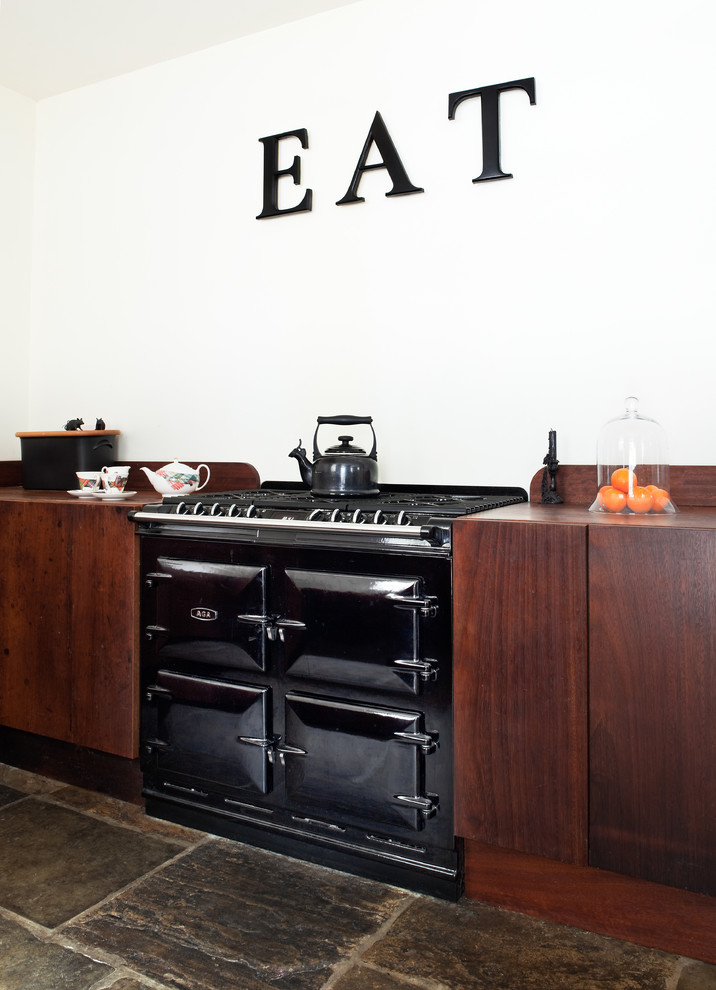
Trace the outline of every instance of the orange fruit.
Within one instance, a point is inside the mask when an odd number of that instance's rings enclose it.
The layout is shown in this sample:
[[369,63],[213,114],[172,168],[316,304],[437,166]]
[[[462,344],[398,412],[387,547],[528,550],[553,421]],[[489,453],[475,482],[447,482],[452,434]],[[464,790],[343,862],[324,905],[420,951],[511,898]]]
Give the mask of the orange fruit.
[[646,486],[647,490],[651,492],[653,499],[652,511],[657,512],[662,512],[666,510],[670,503],[670,495],[668,491],[657,486],[653,485]]
[[654,495],[646,487],[636,486],[633,489],[632,494],[627,496],[627,507],[636,513],[646,513],[650,511],[654,504]]
[[616,513],[624,510],[627,505],[627,495],[622,491],[612,486],[603,486],[600,490],[598,496],[599,502],[607,511]]
[[627,468],[619,468],[614,471],[611,476],[611,485],[615,488],[623,492],[629,492],[630,488],[630,480],[632,490],[638,484],[635,472],[631,471]]

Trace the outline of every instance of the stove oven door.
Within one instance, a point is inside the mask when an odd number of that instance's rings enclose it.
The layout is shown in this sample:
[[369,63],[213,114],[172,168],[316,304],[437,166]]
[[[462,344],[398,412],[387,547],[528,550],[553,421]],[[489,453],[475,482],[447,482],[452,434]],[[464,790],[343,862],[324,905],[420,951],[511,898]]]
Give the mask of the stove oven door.
[[284,644],[287,673],[293,677],[308,678],[334,684],[409,694],[420,694],[427,683],[436,679],[439,671],[438,642],[449,641],[450,631],[444,625],[449,616],[448,598],[443,595],[442,615],[438,607],[436,594],[426,594],[424,577],[374,573],[346,573],[339,570],[290,568],[286,569],[284,616],[278,623],[279,635]]
[[340,828],[336,823],[391,832],[420,831],[437,810],[438,796],[425,791],[426,762],[437,749],[434,737],[426,733],[422,713],[290,692],[285,697],[285,743],[278,743],[277,752],[285,768],[287,805],[298,821],[303,814],[309,822],[323,821],[328,828]]
[[144,627],[145,637],[153,643],[155,656],[159,662],[174,659],[216,666],[264,670],[266,666],[266,639],[264,632],[266,621],[267,567],[205,560],[178,559],[167,555],[157,555],[144,577],[144,613],[148,620]]
[[143,768],[162,790],[195,799],[206,797],[205,790],[245,798],[266,794],[272,787],[271,749],[273,744],[272,731],[271,693],[269,688],[159,670],[153,682],[145,688],[143,715]]

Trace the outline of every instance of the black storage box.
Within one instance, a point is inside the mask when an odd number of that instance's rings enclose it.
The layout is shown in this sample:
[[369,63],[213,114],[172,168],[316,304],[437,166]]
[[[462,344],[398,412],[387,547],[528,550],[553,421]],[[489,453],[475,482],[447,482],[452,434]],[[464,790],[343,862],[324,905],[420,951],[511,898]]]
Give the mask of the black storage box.
[[104,466],[113,466],[116,462],[118,438],[120,431],[110,430],[63,431],[49,432],[16,433],[21,443],[22,484],[25,489],[36,490],[77,490],[79,486],[76,471],[98,471]]

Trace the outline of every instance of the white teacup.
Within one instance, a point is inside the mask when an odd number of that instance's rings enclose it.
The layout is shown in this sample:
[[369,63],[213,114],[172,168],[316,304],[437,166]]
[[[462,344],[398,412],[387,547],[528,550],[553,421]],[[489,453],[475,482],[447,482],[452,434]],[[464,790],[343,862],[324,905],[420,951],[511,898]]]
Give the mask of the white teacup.
[[123,492],[127,484],[130,468],[129,466],[118,466],[110,467],[104,466],[100,472],[102,485],[105,491],[118,494]]
[[77,471],[76,474],[78,481],[79,489],[85,491],[97,491],[100,487],[100,482],[101,472],[97,471]]

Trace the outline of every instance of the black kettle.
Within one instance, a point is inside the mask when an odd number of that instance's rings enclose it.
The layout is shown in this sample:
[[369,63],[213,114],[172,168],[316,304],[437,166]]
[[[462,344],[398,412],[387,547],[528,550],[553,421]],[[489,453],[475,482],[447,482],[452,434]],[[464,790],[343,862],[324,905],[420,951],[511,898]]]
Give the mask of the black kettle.
[[[307,459],[305,450],[300,443],[288,455],[298,461],[302,480],[309,486],[314,494],[325,496],[367,496],[379,494],[376,447],[376,437],[371,417],[343,416],[318,417],[313,442],[313,464]],[[370,454],[366,454],[365,450],[352,444],[353,437],[347,435],[339,436],[339,444],[331,447],[321,454],[317,445],[318,432],[322,424],[331,424],[340,426],[369,425],[373,435],[373,445]]]

